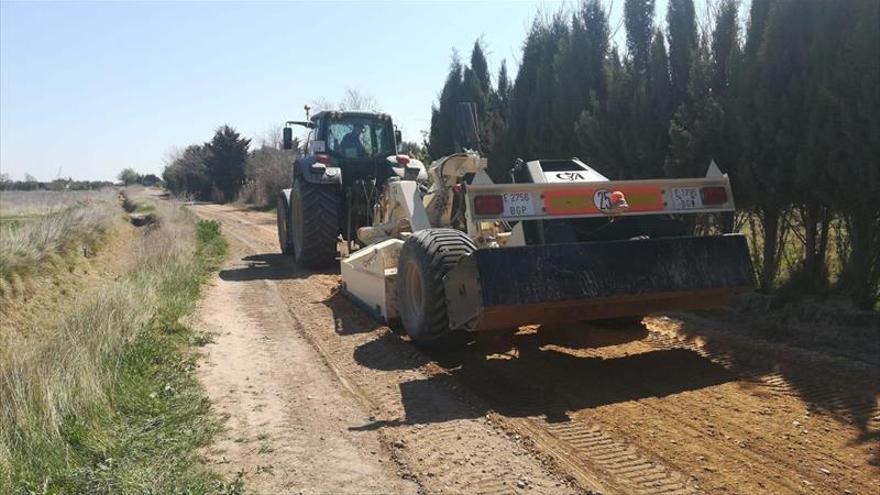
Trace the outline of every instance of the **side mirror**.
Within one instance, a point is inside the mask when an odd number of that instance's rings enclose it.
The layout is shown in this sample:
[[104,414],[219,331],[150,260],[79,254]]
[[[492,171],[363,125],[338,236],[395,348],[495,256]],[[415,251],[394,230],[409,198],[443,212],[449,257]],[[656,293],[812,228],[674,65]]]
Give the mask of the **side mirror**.
[[396,142],[398,145],[402,143],[402,134],[400,130],[396,129],[395,129],[394,133]]
[[291,150],[293,147],[293,135],[292,128],[288,127],[283,127],[283,139],[282,148],[285,150]]

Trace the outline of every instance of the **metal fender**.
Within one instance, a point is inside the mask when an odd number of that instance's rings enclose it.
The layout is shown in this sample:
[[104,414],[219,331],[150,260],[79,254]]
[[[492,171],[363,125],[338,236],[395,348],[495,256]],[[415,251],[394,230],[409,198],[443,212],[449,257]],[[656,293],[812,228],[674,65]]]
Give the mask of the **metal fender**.
[[309,183],[318,184],[342,184],[342,172],[341,168],[327,165],[319,164],[314,157],[304,157],[295,161],[294,168],[294,174]]

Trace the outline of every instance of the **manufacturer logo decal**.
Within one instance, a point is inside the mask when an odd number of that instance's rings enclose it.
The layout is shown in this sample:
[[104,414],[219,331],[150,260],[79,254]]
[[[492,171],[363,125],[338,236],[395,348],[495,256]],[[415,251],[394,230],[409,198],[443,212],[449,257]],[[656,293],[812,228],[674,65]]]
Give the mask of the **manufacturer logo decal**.
[[579,172],[558,172],[554,174],[559,181],[571,181],[569,182],[585,181],[586,177]]
[[612,205],[611,198],[611,192],[606,189],[599,189],[594,192],[593,197],[593,202],[597,209],[601,210],[605,210],[610,209]]

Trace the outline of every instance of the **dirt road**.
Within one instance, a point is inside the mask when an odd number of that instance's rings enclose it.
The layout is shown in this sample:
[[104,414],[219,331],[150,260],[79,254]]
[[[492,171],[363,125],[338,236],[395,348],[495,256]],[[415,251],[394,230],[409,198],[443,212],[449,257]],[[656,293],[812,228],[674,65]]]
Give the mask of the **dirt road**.
[[259,492],[326,493],[699,493],[880,493],[880,414],[877,409],[880,380],[877,363],[756,338],[729,321],[686,315],[652,316],[639,325],[609,327],[525,328],[514,334],[486,334],[459,352],[430,355],[414,348],[402,336],[378,324],[338,294],[339,272],[315,273],[297,269],[290,259],[278,254],[274,215],[214,205],[194,206],[199,216],[220,220],[235,254],[207,293],[201,313],[206,326],[217,333],[200,373],[210,395],[226,418],[228,430],[208,454],[228,474],[242,472],[249,489]]

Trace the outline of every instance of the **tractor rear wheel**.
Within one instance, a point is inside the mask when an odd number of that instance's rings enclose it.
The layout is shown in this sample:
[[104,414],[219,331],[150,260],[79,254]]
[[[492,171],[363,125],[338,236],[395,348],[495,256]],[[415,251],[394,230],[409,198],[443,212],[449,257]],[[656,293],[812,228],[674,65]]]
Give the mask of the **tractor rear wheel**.
[[279,193],[277,200],[276,212],[277,228],[279,240],[279,244],[282,254],[291,254],[293,249],[290,237],[290,221],[289,200],[290,190],[285,190]]
[[452,332],[449,326],[443,277],[460,259],[476,250],[476,246],[470,238],[462,232],[454,229],[425,229],[408,237],[401,249],[398,264],[398,297],[401,320],[407,333],[416,345],[435,348],[449,346],[452,341]]
[[297,178],[291,193],[290,210],[292,218],[290,236],[296,263],[303,268],[322,268],[332,265],[336,260],[339,229],[338,223],[340,196],[339,186],[332,184],[313,184]]

